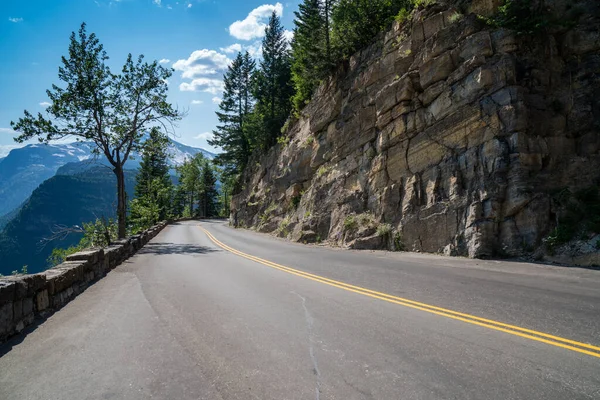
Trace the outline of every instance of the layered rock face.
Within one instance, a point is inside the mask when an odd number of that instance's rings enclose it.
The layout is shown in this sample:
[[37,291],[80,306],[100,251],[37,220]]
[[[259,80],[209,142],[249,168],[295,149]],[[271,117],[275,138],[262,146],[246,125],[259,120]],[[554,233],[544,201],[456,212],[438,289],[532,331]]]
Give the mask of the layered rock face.
[[[491,28],[473,13],[440,4],[416,11],[410,21],[398,23],[370,47],[354,55],[317,93],[300,118],[287,128],[288,144],[279,144],[267,154],[251,162],[242,179],[242,191],[232,200],[231,223],[307,242],[326,240],[338,245],[359,248],[378,248],[390,246],[411,250],[477,257],[522,254],[536,248],[557,222],[551,194],[566,187],[574,190],[600,183],[600,43],[598,5],[593,0],[580,2],[586,12],[575,26],[552,35],[520,36],[510,30]],[[465,9],[490,14],[498,1],[474,1]],[[565,12],[571,2],[547,1],[555,14]]]

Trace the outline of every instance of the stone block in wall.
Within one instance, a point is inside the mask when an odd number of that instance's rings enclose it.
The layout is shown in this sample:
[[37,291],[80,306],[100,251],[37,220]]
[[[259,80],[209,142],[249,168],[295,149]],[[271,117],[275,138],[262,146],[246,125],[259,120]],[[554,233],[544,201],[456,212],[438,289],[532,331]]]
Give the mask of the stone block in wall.
[[114,244],[104,249],[105,253],[105,257],[108,261],[109,268],[111,269],[118,265],[124,257],[124,250],[123,245]]
[[45,310],[49,307],[50,303],[49,304],[48,290],[45,289],[40,291],[36,294],[35,300],[36,298],[36,308],[38,312],[44,311]]
[[13,282],[15,286],[15,290],[14,299],[22,299],[26,297],[31,297],[35,295],[35,293],[46,285],[45,275],[42,273],[37,274],[25,275],[20,275],[13,277],[5,278],[8,280]]
[[29,316],[33,314],[33,298],[24,298],[22,302],[22,308],[23,316],[25,317]]
[[445,53],[427,62],[419,69],[420,83],[421,87],[424,89],[437,82],[445,79],[454,71],[455,67],[450,53]]
[[84,261],[71,261],[60,264],[53,268],[45,272],[48,283],[49,292],[52,294],[60,292],[73,285],[73,284],[84,280],[84,274],[83,267],[87,263]]
[[11,302],[15,299],[15,294],[16,286],[15,282],[6,280],[0,280],[0,305],[2,305]]
[[0,338],[10,334],[14,328],[13,317],[13,303],[7,303],[0,306]]
[[445,23],[445,18],[443,13],[438,13],[428,18],[423,21],[423,29],[424,39],[426,40],[445,28],[446,24]]
[[457,58],[459,64],[476,56],[491,57],[494,53],[492,42],[489,31],[480,31],[466,38],[462,43],[458,51]]
[[23,316],[23,300],[15,300],[13,304],[13,311],[14,321],[20,321]]
[[75,253],[66,257],[64,261],[87,261],[90,265],[90,266],[97,263],[103,258],[104,254],[104,249],[90,249]]

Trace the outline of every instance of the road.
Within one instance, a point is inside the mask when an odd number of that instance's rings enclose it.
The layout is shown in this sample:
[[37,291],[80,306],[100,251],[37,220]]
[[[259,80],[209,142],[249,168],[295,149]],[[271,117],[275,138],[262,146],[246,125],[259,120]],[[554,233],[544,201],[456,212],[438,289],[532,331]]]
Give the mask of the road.
[[233,230],[220,221],[187,221],[168,226],[138,253],[27,334],[0,346],[0,399],[488,399],[600,399],[600,271],[510,262],[472,260],[405,253],[350,251],[288,242],[245,230]]

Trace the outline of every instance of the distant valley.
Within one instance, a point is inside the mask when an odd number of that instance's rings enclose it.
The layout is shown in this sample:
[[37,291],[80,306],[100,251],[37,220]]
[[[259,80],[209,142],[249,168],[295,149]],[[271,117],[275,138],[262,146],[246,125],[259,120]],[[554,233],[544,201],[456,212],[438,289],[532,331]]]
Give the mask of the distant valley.
[[[7,156],[0,159],[0,228],[2,224],[2,220],[5,215],[12,212],[22,204],[42,182],[55,175],[60,167],[70,164],[65,173],[81,172],[102,165],[108,165],[104,157],[96,157],[93,153],[93,144],[86,142],[76,142],[67,144],[33,144],[20,148],[11,150]],[[170,148],[171,162],[172,166],[181,165],[186,158],[190,158],[201,152],[206,157],[212,159],[215,155],[203,149],[189,146],[171,140]],[[139,154],[133,154],[126,164],[127,169],[138,169],[140,158]]]
[[[71,234],[43,245],[43,240],[50,237],[59,226],[71,226],[94,220],[98,217],[114,218],[116,199],[116,179],[103,157],[94,157],[91,144],[81,142],[77,143],[48,145],[36,144],[12,150],[7,157],[0,159],[0,261],[0,274],[6,275],[27,265],[30,273],[38,272],[47,268],[47,259],[54,247],[67,247],[78,242],[81,234]],[[175,172],[174,168],[200,152],[211,160],[215,155],[205,150],[184,145],[172,140],[169,149],[173,176]],[[136,173],[141,158],[137,153],[126,163],[126,191],[132,199]]]

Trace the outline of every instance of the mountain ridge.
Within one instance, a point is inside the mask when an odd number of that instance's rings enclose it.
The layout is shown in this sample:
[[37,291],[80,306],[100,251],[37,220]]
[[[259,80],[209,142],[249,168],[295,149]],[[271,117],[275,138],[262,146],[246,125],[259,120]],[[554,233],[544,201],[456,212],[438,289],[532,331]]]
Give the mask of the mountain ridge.
[[[61,167],[71,163],[80,164],[77,168],[80,172],[101,165],[109,165],[107,161],[101,156],[96,157],[93,153],[94,145],[90,142],[71,142],[73,143],[33,144],[11,150],[6,157],[0,158],[0,217],[10,213],[21,205],[41,183],[55,175]],[[214,158],[215,154],[204,149],[190,146],[180,143],[170,138],[169,152],[171,157],[171,166],[181,165],[186,158],[190,158],[199,153],[210,159]],[[126,164],[126,169],[137,169],[142,156],[135,152]]]

